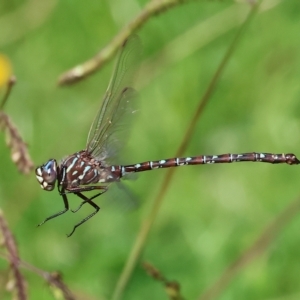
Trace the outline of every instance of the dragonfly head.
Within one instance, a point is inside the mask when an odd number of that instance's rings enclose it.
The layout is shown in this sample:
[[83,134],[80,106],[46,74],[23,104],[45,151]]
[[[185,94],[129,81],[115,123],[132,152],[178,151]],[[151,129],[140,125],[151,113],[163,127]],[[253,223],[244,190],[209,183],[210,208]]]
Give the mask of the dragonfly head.
[[41,186],[41,188],[47,191],[51,191],[54,189],[56,180],[57,180],[57,163],[55,159],[50,159],[50,160],[35,170],[36,177]]

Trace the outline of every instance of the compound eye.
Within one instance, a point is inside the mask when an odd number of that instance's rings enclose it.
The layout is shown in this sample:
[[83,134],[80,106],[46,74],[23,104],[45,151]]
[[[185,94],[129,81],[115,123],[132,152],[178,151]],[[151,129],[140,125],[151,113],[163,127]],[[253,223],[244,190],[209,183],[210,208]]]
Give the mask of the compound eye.
[[53,159],[52,159],[48,161],[48,162],[41,166],[36,169],[36,177],[41,186],[41,188],[48,191],[52,191],[54,189],[57,177],[57,162]]
[[56,161],[54,160],[50,160],[44,165],[43,172],[43,177],[45,181],[49,184],[54,184],[57,178],[57,172]]

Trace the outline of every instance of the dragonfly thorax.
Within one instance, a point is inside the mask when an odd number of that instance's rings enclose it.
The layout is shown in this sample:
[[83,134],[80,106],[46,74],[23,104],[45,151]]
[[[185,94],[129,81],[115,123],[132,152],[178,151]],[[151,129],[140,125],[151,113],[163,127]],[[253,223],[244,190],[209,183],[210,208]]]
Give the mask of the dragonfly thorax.
[[64,186],[66,190],[70,190],[73,188],[85,185],[93,184],[98,183],[106,183],[119,180],[119,175],[111,171],[111,167],[107,166],[104,161],[97,160],[85,150],[83,150],[68,157],[61,162],[60,167],[61,176],[59,184]]
[[55,159],[50,159],[50,160],[46,162],[46,163],[39,167],[35,170],[36,177],[41,186],[41,188],[47,191],[52,191],[55,187],[55,183],[57,179],[57,163]]

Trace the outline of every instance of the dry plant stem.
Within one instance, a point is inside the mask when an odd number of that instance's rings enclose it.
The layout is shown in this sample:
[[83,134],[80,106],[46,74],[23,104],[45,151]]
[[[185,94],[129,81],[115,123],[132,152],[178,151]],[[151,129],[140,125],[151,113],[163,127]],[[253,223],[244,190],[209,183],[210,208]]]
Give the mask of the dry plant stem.
[[17,128],[13,123],[7,114],[1,111],[0,112],[0,128],[6,131],[7,135],[7,139],[6,143],[11,150],[11,158],[13,162],[17,165],[19,171],[27,175],[33,168],[33,163],[28,152],[27,145],[23,140]]
[[13,86],[16,82],[16,77],[12,76],[7,83],[7,88],[2,100],[1,99],[0,107],[0,111],[3,110],[4,107],[11,92]]
[[180,284],[175,281],[171,281],[164,277],[162,273],[151,264],[147,262],[143,262],[142,266],[145,269],[149,276],[150,276],[156,280],[162,282],[165,287],[166,292],[169,297],[170,300],[181,300],[185,299],[181,296],[180,289]]
[[218,279],[199,297],[199,300],[209,300],[216,299],[224,290],[229,284],[236,275],[240,271],[244,269],[250,264],[258,257],[264,253],[268,247],[276,238],[280,232],[295,216],[299,214],[300,210],[300,198],[298,198],[284,209],[275,219],[272,223],[265,228],[262,233],[258,238],[241,256],[228,266]]
[[27,147],[20,135],[18,130],[9,117],[9,116],[2,111],[4,107],[11,92],[12,88],[16,81],[16,79],[13,75],[9,80],[7,84],[7,88],[2,100],[0,104],[0,129],[7,132],[7,139],[6,143],[11,150],[11,156],[12,160],[17,166],[20,172],[26,174],[30,172],[33,168],[33,163],[28,152]]
[[151,17],[174,6],[181,4],[188,0],[151,0],[145,7],[135,19],[133,20],[116,35],[110,43],[99,52],[96,56],[89,60],[77,66],[66,72],[60,76],[58,81],[59,85],[65,85],[74,83],[80,80],[93,73],[103,66],[116,52],[121,46],[127,38],[145,23]]
[[43,278],[52,286],[56,288],[61,291],[63,295],[65,300],[74,300],[76,299],[74,295],[72,294],[67,286],[63,281],[61,276],[59,272],[54,272],[50,273],[39,269],[23,261],[20,261],[20,264],[25,268],[34,272]]
[[[177,168],[170,168],[167,172],[157,196],[154,201],[152,208],[149,215],[143,223],[138,234],[135,242],[125,266],[117,283],[112,299],[116,300],[120,299],[140,256],[150,231],[152,225],[157,215],[162,203],[164,196],[168,189],[176,169]],[[242,35],[255,13],[258,5],[255,6],[253,6],[245,21],[239,29],[234,38],[230,46],[224,56],[205,93],[199,103],[199,105],[185,134],[183,139],[175,155],[176,158],[182,156],[193,133],[195,126],[201,115],[220,77],[220,76],[233,53]]]
[[[35,273],[44,279],[52,286],[60,290],[66,300],[74,300],[76,299],[72,294],[66,285],[62,280],[61,276],[58,272],[54,272],[50,273],[39,269],[22,260],[18,260],[20,266]],[[1,257],[9,261],[9,256],[1,252],[0,253],[0,257]]]
[[18,252],[14,237],[8,227],[2,212],[0,209],[0,229],[2,233],[4,240],[4,244],[8,252],[7,258],[10,263],[11,268],[14,280],[14,290],[16,291],[17,297],[18,300],[26,300],[27,298],[26,286],[26,282],[21,273],[19,270],[19,264],[20,264]]
[[166,282],[166,279],[160,271],[151,264],[148,262],[143,262],[142,265],[142,267],[146,270],[147,274],[153,278],[158,281],[160,281],[164,283]]

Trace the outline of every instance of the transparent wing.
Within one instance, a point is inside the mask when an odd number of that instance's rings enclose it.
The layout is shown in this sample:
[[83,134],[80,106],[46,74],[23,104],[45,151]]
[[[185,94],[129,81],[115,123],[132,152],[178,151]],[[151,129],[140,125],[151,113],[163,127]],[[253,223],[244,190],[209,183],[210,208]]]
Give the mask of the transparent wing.
[[136,109],[135,107],[136,93],[134,89],[130,87],[135,72],[137,67],[137,63],[140,59],[142,46],[140,40],[137,36],[133,35],[126,40],[122,47],[116,63],[114,71],[100,109],[93,122],[88,136],[87,145],[87,151],[99,160],[105,160],[109,155],[110,157],[112,151],[116,151],[119,142],[118,138],[119,134],[117,133],[123,131],[124,121],[124,117],[135,113]]

